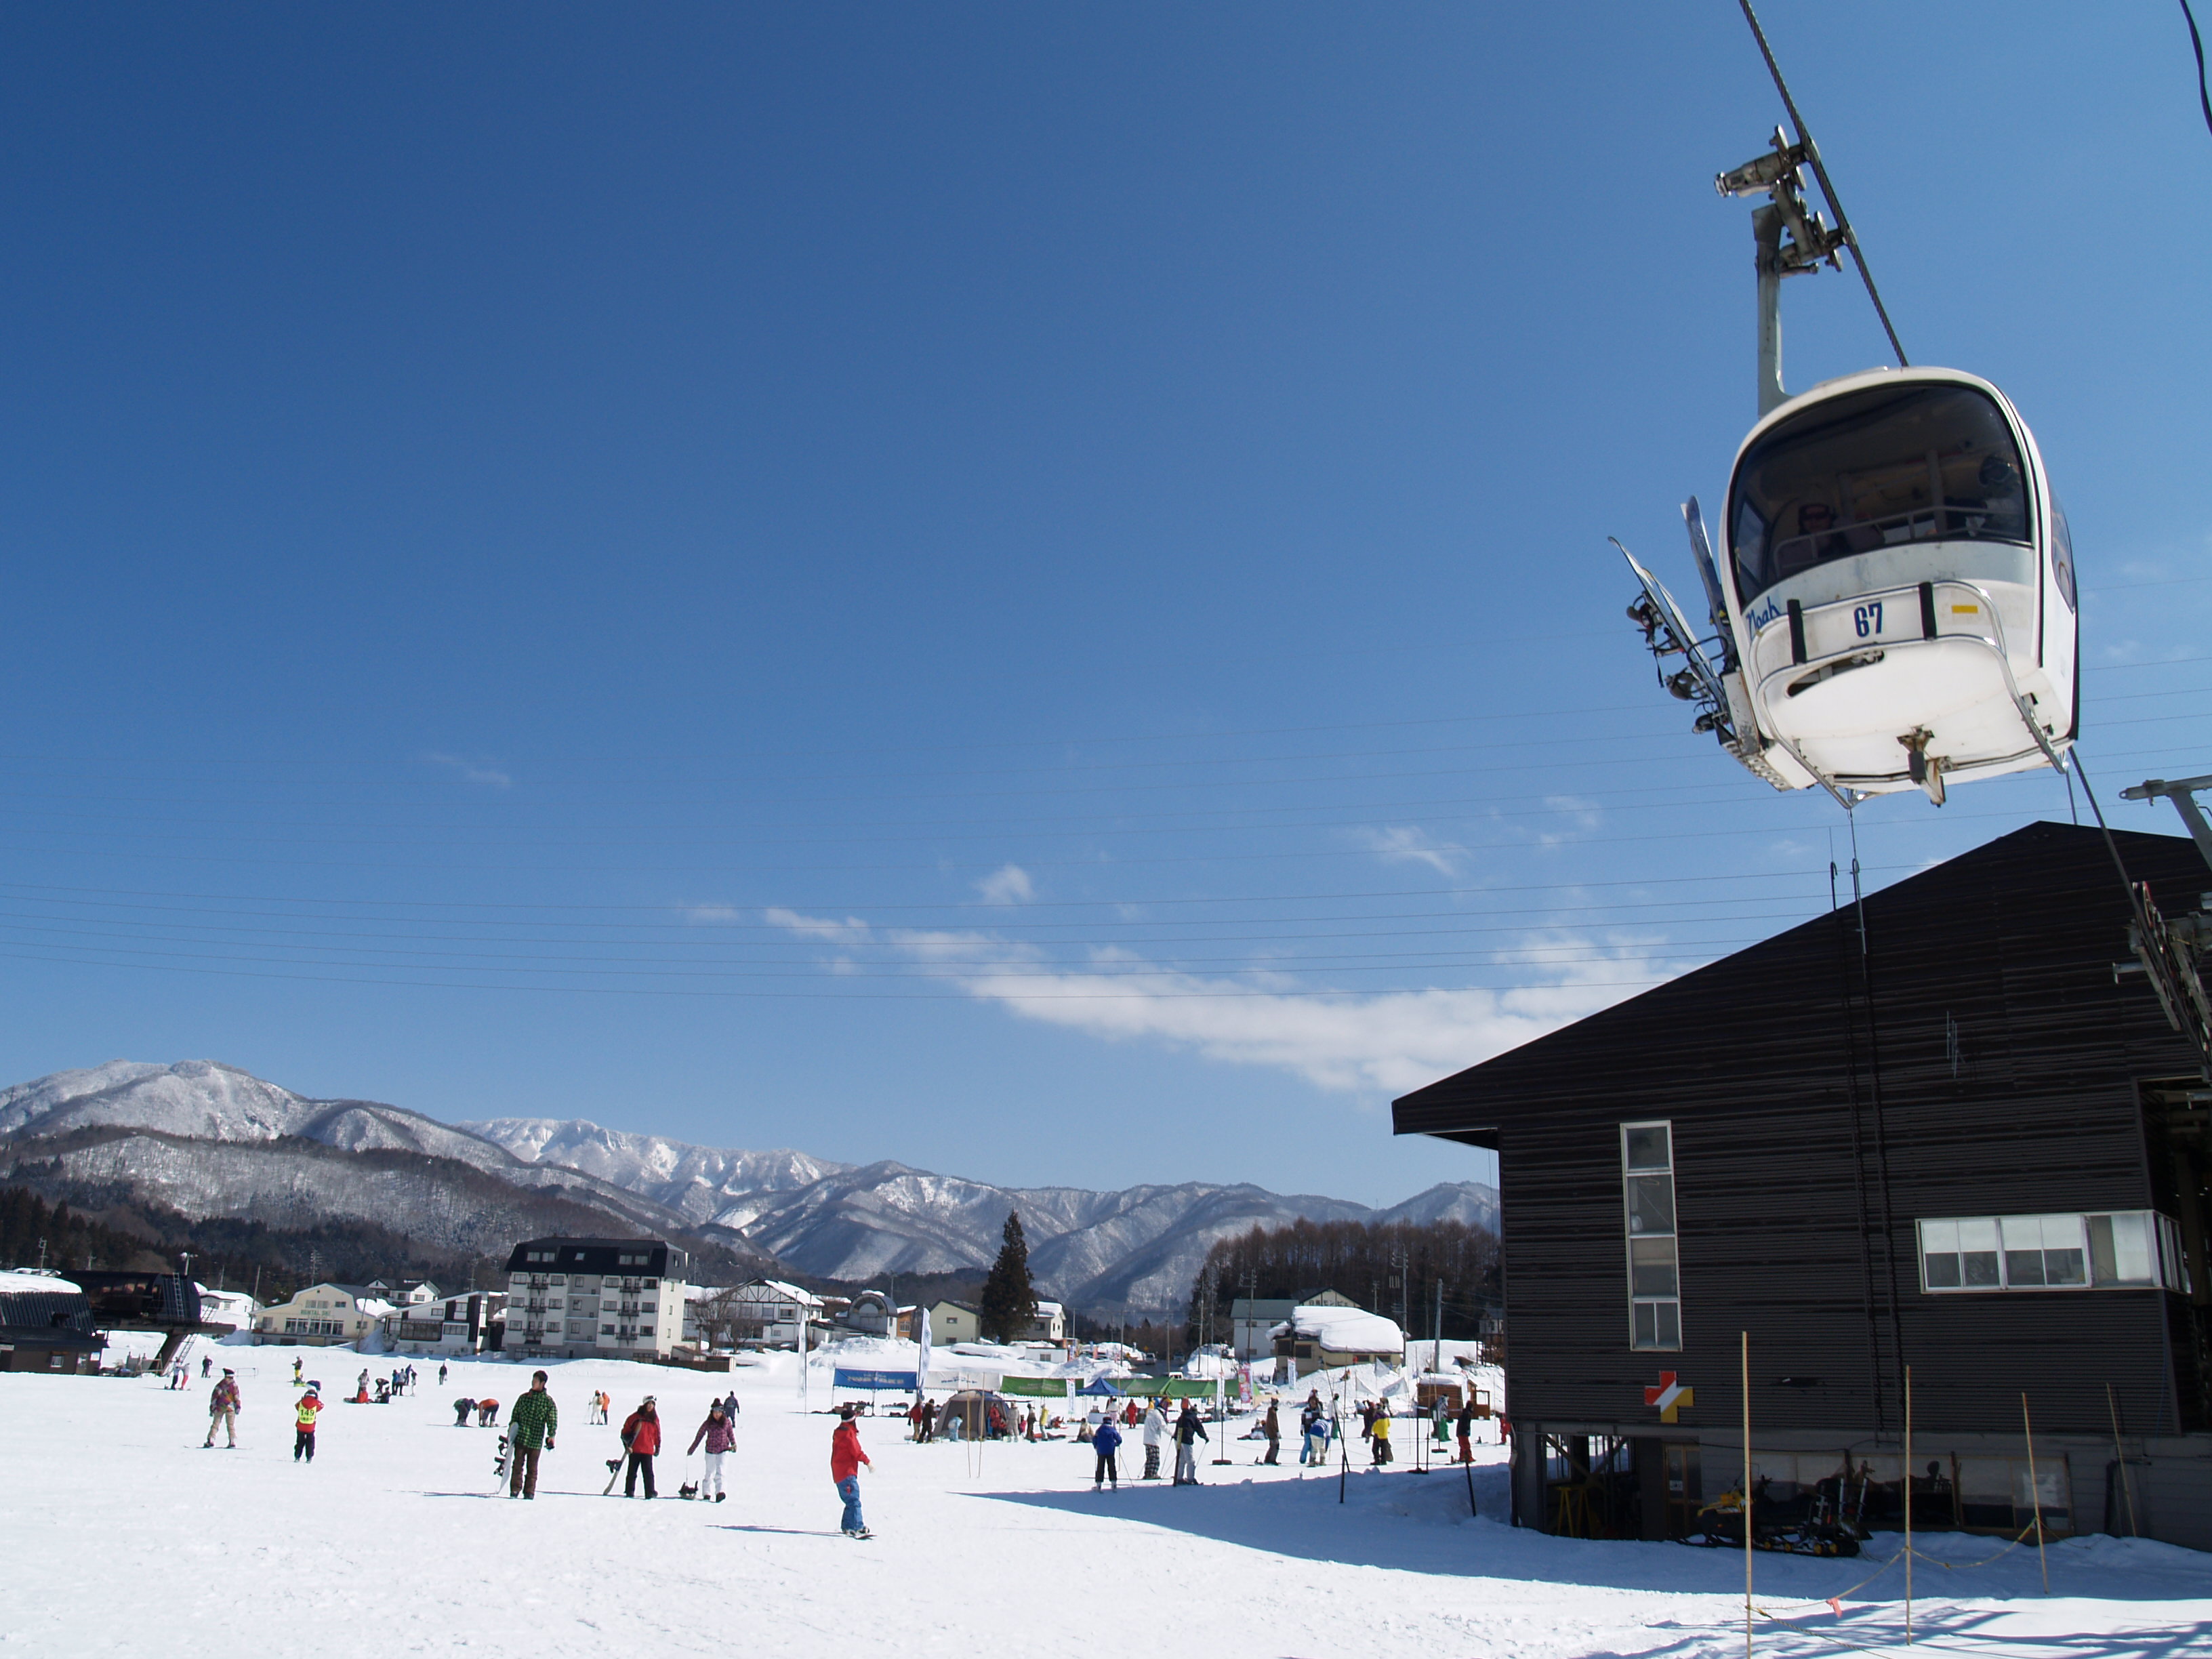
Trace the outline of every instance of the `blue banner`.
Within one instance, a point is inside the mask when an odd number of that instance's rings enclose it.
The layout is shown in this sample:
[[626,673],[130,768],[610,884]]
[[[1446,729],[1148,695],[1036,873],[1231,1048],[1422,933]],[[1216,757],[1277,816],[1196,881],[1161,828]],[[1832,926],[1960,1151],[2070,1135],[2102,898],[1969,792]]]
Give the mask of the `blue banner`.
[[863,1391],[894,1390],[913,1392],[917,1385],[916,1373],[910,1371],[896,1371],[848,1370],[839,1368],[833,1371],[834,1388]]

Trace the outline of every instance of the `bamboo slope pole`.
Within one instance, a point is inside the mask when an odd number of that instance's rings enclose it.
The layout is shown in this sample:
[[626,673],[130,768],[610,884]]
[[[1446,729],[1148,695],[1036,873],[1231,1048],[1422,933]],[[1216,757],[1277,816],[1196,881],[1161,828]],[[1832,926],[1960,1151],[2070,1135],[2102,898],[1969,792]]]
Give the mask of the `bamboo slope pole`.
[[2022,1392],[2021,1400],[2030,1480],[2034,1528],[2037,1541],[2043,1594],[2047,1596],[2049,1589],[2045,1533],[2040,1512],[2039,1487],[2037,1478],[2027,1394]]
[[1742,1518],[1745,1537],[1745,1659],[1752,1659],[1753,1638],[1753,1489],[1749,1374],[1748,1368],[1748,1333],[1741,1334],[1742,1416],[1743,1419]]
[[1901,1484],[1904,1504],[1905,1643],[1908,1646],[1912,1644],[1912,1587],[1913,1570],[1911,1486],[1913,1463],[1912,1452],[1912,1398],[1911,1370],[1909,1364],[1905,1369],[1903,1478]]
[[2112,1384],[2108,1382],[2106,1386],[2113,1432],[2116,1464],[2119,1478],[2123,1498],[2126,1507],[2131,1537],[2140,1535],[2135,1503],[2123,1448],[2115,1394]]

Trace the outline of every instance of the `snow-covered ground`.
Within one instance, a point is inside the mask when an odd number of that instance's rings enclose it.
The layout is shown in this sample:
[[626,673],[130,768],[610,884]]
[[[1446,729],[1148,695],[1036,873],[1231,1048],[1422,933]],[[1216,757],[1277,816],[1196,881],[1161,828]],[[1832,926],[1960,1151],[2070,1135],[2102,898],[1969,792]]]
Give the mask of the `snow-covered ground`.
[[[204,1450],[205,1383],[179,1395],[155,1381],[0,1374],[0,1550],[10,1592],[0,1600],[0,1651],[64,1659],[137,1650],[326,1659],[461,1652],[481,1656],[823,1655],[1124,1654],[1156,1648],[1222,1656],[1638,1656],[1724,1659],[1742,1651],[1742,1558],[1671,1545],[1575,1542],[1507,1528],[1502,1450],[1486,1447],[1473,1482],[1478,1519],[1460,1471],[1366,1473],[1302,1477],[1288,1440],[1280,1468],[1255,1468],[1260,1443],[1218,1437],[1196,1490],[1142,1485],[1094,1494],[1090,1447],[1069,1443],[914,1446],[885,1419],[863,1425],[875,1467],[862,1480],[873,1540],[843,1539],[827,1470],[826,1374],[801,1413],[791,1355],[721,1376],[596,1360],[550,1365],[563,1425],[535,1504],[493,1496],[493,1431],[453,1427],[453,1398],[520,1394],[527,1366],[459,1361],[442,1389],[430,1359],[420,1395],[388,1407],[330,1404],[311,1468],[290,1462],[291,1359],[339,1393],[366,1363],[358,1353],[224,1345],[213,1352],[237,1369],[246,1402],[240,1450]],[[1975,1570],[1919,1569],[1916,1650],[2002,1659],[2150,1659],[2212,1652],[2212,1558],[2152,1544],[2098,1538],[2055,1546],[2045,1600],[2032,1549]],[[1789,1657],[1891,1649],[1903,1633],[1895,1538],[1879,1536],[1860,1560],[1758,1558],[1759,1602],[1787,1622],[1760,1621],[1759,1651]],[[659,1465],[665,1495],[698,1471],[683,1452],[712,1395],[733,1382],[744,1405],[726,1504],[601,1498],[617,1430],[585,1425],[586,1394],[605,1386],[620,1419],[647,1392],[659,1396],[671,1446]],[[1930,1554],[1965,1563],[1990,1553],[1987,1539],[1923,1538]]]

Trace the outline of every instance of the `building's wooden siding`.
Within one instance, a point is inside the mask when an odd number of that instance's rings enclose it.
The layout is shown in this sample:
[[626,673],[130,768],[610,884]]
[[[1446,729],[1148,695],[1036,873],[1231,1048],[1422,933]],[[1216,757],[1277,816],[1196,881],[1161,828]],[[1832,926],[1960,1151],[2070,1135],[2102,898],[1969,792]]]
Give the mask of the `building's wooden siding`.
[[[2043,1431],[2107,1434],[2109,1382],[2131,1433],[2203,1427],[2173,1386],[2165,1292],[2063,1291],[1932,1297],[1919,1291],[1913,1224],[1919,1218],[2151,1207],[2136,1079],[2190,1074],[2195,1063],[2139,976],[2116,982],[2112,964],[2127,958],[2127,900],[2097,832],[2048,823],[2033,826],[1868,898],[1873,1012],[1869,1019],[1851,912],[1818,920],[1397,1102],[1395,1128],[1494,1144],[1500,1154],[1511,1415],[1527,1422],[1652,1423],[1642,1391],[1671,1370],[1698,1390],[1686,1427],[1736,1420],[1739,1332],[1751,1333],[1753,1420],[1765,1427],[1893,1436],[1900,1424],[1903,1364],[1912,1366],[1916,1431],[1927,1435],[2016,1430],[2024,1389]],[[1673,1121],[1685,1346],[1676,1354],[1629,1347],[1618,1125],[1641,1117]],[[2178,911],[2212,880],[2186,840],[2130,834],[2119,838],[2129,866]]]

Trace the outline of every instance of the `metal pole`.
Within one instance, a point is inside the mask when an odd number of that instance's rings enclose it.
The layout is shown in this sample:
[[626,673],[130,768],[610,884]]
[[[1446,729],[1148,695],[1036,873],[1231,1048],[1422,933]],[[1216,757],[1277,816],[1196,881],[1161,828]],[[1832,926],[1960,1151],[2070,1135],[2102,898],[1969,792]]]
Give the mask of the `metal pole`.
[[1753,1652],[1753,1538],[1750,1397],[1748,1364],[1748,1333],[1741,1333],[1741,1376],[1743,1433],[1742,1508],[1746,1576],[1745,1602],[1745,1634],[1747,1659],[1750,1659]]
[[2037,1540],[2043,1593],[2047,1596],[2049,1593],[2045,1533],[2040,1514],[2039,1487],[2037,1481],[2027,1395],[2024,1392],[2021,1395],[2029,1469],[2034,1528]]
[[1904,1502],[1905,1540],[1905,1614],[1906,1645],[1912,1644],[1912,1569],[1913,1564],[1911,1488],[1912,1469],[1912,1407],[1911,1369],[1908,1364],[1905,1370],[1903,1480],[1901,1484]]
[[1780,208],[1771,204],[1754,210],[1753,218],[1756,252],[1758,326],[1758,414],[1762,418],[1788,398],[1783,380],[1781,327],[1779,304],[1782,274],[1779,249],[1784,219]]

